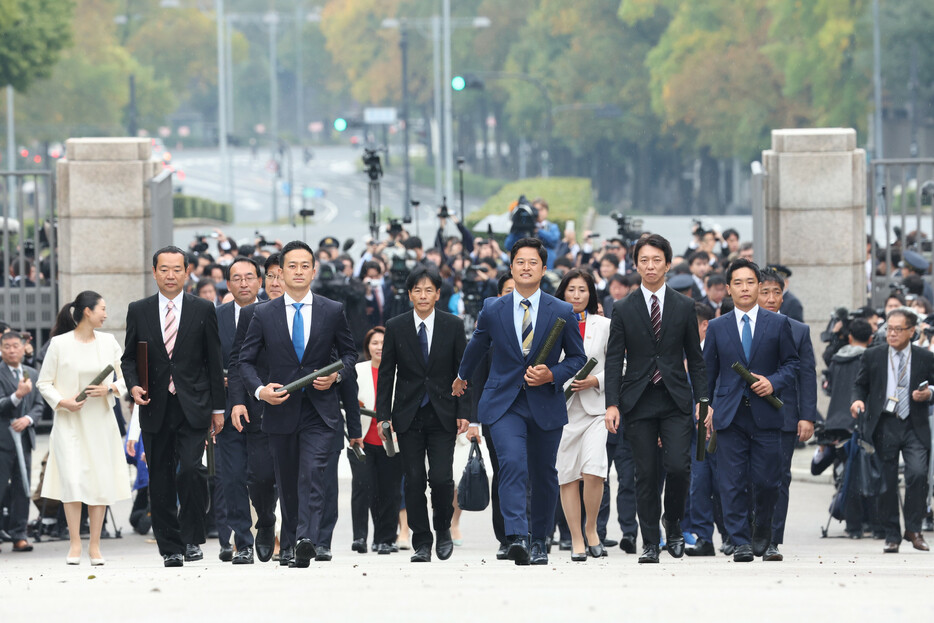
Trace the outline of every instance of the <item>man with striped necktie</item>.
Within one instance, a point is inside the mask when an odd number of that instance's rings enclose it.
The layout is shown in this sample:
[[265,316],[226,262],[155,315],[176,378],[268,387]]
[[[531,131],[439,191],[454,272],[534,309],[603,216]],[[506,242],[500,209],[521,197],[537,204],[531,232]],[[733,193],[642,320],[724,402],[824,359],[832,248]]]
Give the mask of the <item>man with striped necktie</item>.
[[[131,303],[127,311],[125,348],[121,368],[138,411],[150,476],[149,489],[153,531],[166,567],[176,567],[203,558],[199,545],[205,542],[204,520],[208,505],[207,473],[202,464],[205,438],[210,430],[215,435],[223,425],[225,398],[222,356],[214,304],[183,292],[187,268],[187,253],[176,247],[165,247],[153,255],[153,274],[159,290],[156,295]],[[137,362],[138,345],[141,341],[147,343],[147,362]],[[141,387],[138,365],[147,366],[148,388]]]

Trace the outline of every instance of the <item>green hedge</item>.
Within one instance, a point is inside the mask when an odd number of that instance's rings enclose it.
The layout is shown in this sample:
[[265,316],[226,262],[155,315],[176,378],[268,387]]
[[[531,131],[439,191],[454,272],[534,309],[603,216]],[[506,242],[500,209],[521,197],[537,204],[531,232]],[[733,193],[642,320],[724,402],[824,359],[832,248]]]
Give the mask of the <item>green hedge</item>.
[[549,221],[558,224],[562,231],[566,220],[574,220],[580,230],[586,210],[594,204],[590,178],[529,178],[506,184],[479,209],[466,216],[467,226],[471,227],[488,215],[506,213],[509,207],[520,195],[524,195],[531,201],[537,198],[544,198],[549,205]]
[[[490,197],[499,191],[508,181],[496,178],[489,178],[478,174],[464,171],[464,192],[466,196],[475,197]],[[435,184],[434,168],[426,165],[422,162],[414,161],[412,167],[413,184],[433,189]],[[454,175],[454,185],[455,193],[459,193],[459,173],[455,168]],[[458,198],[448,197],[448,206],[453,205]]]
[[229,223],[233,221],[233,213],[230,204],[217,202],[204,198],[177,194],[173,198],[173,210],[174,218],[204,218]]

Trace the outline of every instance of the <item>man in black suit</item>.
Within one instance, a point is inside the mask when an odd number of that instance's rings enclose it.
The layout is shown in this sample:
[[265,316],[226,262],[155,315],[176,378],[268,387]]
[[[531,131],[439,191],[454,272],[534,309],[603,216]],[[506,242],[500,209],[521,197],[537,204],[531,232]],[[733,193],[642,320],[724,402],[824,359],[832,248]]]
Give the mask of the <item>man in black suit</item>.
[[[343,444],[343,419],[335,383],[350,383],[356,389],[355,367],[357,351],[341,304],[309,291],[316,272],[314,254],[305,242],[293,241],[283,247],[280,257],[285,285],[285,295],[256,307],[239,356],[238,373],[256,398],[266,402],[261,429],[269,435],[282,511],[281,550],[294,549],[294,561],[289,566],[307,568],[311,559],[331,561],[331,539],[337,515],[337,463]],[[345,366],[343,370],[318,379],[293,395],[275,390],[332,363],[335,352]],[[345,404],[352,445],[362,445],[358,403]],[[264,383],[257,366],[260,353],[265,350],[269,367],[268,382]]]
[[[216,485],[223,493],[222,498],[225,505],[227,526],[234,532],[237,554],[233,555],[227,542],[221,541],[221,561],[231,561],[235,564],[252,564],[254,539],[251,530],[250,502],[247,481],[247,466],[248,460],[247,439],[234,426],[229,426],[232,404],[228,399],[224,426],[216,436]],[[216,310],[224,367],[228,372],[231,364],[231,353],[242,309],[256,301],[261,281],[260,267],[252,258],[238,256],[226,269],[226,280],[234,300],[219,306]],[[230,380],[228,375],[227,382],[228,398],[230,393]]]
[[[153,530],[166,567],[183,566],[183,560],[200,560],[203,555],[198,545],[205,542],[204,520],[208,505],[206,471],[202,464],[205,438],[211,428],[215,434],[223,427],[224,395],[223,365],[214,304],[183,292],[188,259],[184,251],[176,247],[164,247],[153,255],[153,274],[159,290],[158,294],[129,304],[127,314],[125,351],[122,358],[122,372],[138,409],[150,477],[149,489]],[[147,366],[148,388],[141,387],[138,370],[137,349],[139,341],[148,343]]]
[[[252,389],[246,386],[239,372],[239,355],[255,310],[258,306],[283,295],[282,269],[279,264],[279,253],[273,253],[264,262],[266,300],[261,300],[240,310],[235,337],[230,351],[228,373],[228,406],[231,424],[246,441],[246,471],[245,482],[257,517],[256,524],[255,550],[256,556],[261,562],[268,562],[274,554],[277,495],[273,462],[268,436],[261,428],[264,403],[252,395]],[[265,350],[258,355],[256,367],[262,382],[268,382],[268,363]],[[291,556],[280,556],[280,565],[287,566],[291,560]]]
[[[25,352],[25,341],[18,332],[6,332],[0,339],[0,352],[3,362],[0,366],[0,500],[6,499],[6,490],[10,491],[10,517],[11,523],[9,534],[13,541],[13,552],[32,552],[33,546],[28,543],[26,530],[29,508],[29,471],[31,467],[31,453],[36,444],[35,423],[42,415],[44,403],[32,380],[38,377],[37,370],[22,363]],[[27,474],[22,473],[17,448],[17,443],[21,446]]]
[[[706,371],[700,345],[694,301],[665,286],[665,276],[671,265],[672,253],[670,242],[655,234],[639,239],[634,248],[635,265],[642,278],[641,288],[615,304],[607,349],[606,372],[606,426],[611,433],[617,432],[622,414],[625,435],[631,445],[635,468],[637,507],[643,539],[643,550],[639,563],[658,563],[661,511],[658,469],[658,441],[661,440],[662,464],[667,474],[665,485],[665,511],[666,549],[677,559],[684,555],[684,541],[681,527],[690,480],[693,402],[707,396]],[[685,357],[690,375],[690,383],[684,367]],[[625,376],[622,371],[624,357],[627,362]]]
[[896,308],[887,315],[886,346],[867,349],[863,355],[853,390],[852,417],[864,412],[859,424],[864,439],[871,439],[881,457],[886,490],[881,496],[879,506],[880,521],[885,532],[884,553],[897,553],[901,539],[898,504],[898,474],[899,452],[904,460],[905,491],[904,506],[905,531],[903,537],[919,550],[928,551],[929,547],[922,536],[921,527],[925,511],[928,459],[931,447],[928,417],[933,394],[927,384],[934,383],[934,353],[910,343],[917,326],[917,317],[909,308]]
[[[393,318],[387,322],[377,386],[377,417],[380,422],[389,421],[397,435],[405,472],[405,500],[414,551],[411,562],[430,562],[432,539],[425,495],[426,485],[430,485],[434,528],[437,535],[436,552],[441,560],[449,559],[454,549],[450,530],[454,497],[453,458],[456,435],[466,431],[469,423],[469,404],[451,395],[449,388],[455,379],[466,344],[466,337],[462,319],[434,308],[440,295],[442,280],[436,270],[418,266],[408,276],[406,286],[414,309]],[[386,437],[380,427],[380,437]]]

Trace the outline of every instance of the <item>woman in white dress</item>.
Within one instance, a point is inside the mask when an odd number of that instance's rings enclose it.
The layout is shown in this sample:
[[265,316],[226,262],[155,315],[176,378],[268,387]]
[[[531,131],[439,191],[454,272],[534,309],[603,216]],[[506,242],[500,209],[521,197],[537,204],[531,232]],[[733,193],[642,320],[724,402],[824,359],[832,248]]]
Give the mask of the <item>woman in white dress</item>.
[[[107,318],[105,300],[95,292],[85,291],[59,312],[58,325],[73,329],[52,338],[37,383],[39,391],[55,413],[53,428],[50,437],[50,453],[43,484],[42,496],[63,501],[70,539],[70,549],[65,562],[78,565],[81,555],[80,522],[82,502],[87,504],[90,527],[89,557],[92,565],[105,564],[100,549],[100,538],[106,506],[130,497],[129,479],[121,438],[113,410],[116,398],[127,392],[120,366],[122,349],[112,335],[97,331]],[[98,385],[89,385],[110,364],[115,372]],[[88,397],[77,403],[76,398],[83,389]]]
[[[585,271],[574,268],[563,277],[555,296],[569,303],[577,316],[587,358],[594,358],[598,362],[589,375],[581,380],[572,379],[564,386],[574,391],[567,403],[568,423],[563,430],[556,461],[562,506],[572,538],[572,561],[586,561],[587,556],[600,557],[608,555],[597,533],[596,523],[603,492],[604,480],[608,472],[608,462],[606,450],[607,431],[603,419],[606,411],[604,401],[604,363],[611,321],[596,314],[598,301],[593,277]],[[580,483],[583,479],[583,496],[585,517],[584,534],[581,530],[581,504]]]

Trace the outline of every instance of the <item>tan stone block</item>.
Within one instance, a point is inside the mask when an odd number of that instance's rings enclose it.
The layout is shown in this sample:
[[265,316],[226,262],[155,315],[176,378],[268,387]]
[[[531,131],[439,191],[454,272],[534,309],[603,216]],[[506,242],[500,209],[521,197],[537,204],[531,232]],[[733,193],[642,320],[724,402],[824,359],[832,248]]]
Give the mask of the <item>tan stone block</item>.
[[805,211],[801,210],[771,210],[778,217],[769,220],[770,232],[777,234],[777,248],[770,247],[769,259],[776,258],[776,262],[787,265],[800,264],[831,264],[860,261],[853,253],[854,241],[864,236],[863,232],[864,228],[857,219],[853,208]]
[[837,153],[807,154],[794,153],[779,155],[778,180],[781,206],[782,210],[849,207],[853,205],[853,166],[851,153]]
[[69,209],[68,216],[79,217],[112,217],[143,216],[144,196],[143,162],[136,162],[71,162],[68,175]]
[[864,213],[867,203],[867,164],[866,153],[864,149],[856,149],[853,153],[853,159],[852,163],[853,171],[853,205],[861,207]]
[[771,150],[767,150],[762,153],[762,163],[766,176],[764,182],[764,204],[766,208],[777,207],[781,200],[779,185],[780,174],[779,167],[779,153]]
[[72,274],[87,273],[112,273],[117,274],[138,273],[142,269],[147,247],[145,236],[145,229],[139,219],[70,219],[67,230],[71,243],[64,248],[68,257],[68,269]]
[[70,161],[134,161],[149,160],[152,152],[151,141],[145,138],[127,138],[74,138],[66,140],[66,158]]
[[[63,306],[66,302],[73,301],[77,294],[85,290],[91,290],[99,293],[104,298],[107,308],[108,317],[104,324],[103,330],[111,332],[122,331],[126,326],[126,314],[128,306],[131,302],[148,296],[144,288],[148,277],[151,281],[151,276],[142,273],[132,274],[85,273],[79,274],[71,274],[61,273],[60,300]],[[122,345],[123,339],[121,334],[120,342]]]
[[789,266],[793,273],[790,287],[802,302],[806,321],[817,326],[826,322],[833,310],[841,306],[853,309],[865,304],[866,292],[864,265],[860,264],[817,265],[809,264]]
[[856,131],[851,128],[813,128],[809,129],[781,129],[772,131],[772,149],[778,152],[791,153],[852,152],[856,147]]
[[63,159],[56,162],[56,205],[57,215],[59,218],[66,217],[69,212],[69,199],[70,193],[68,192],[69,172],[69,163]]

